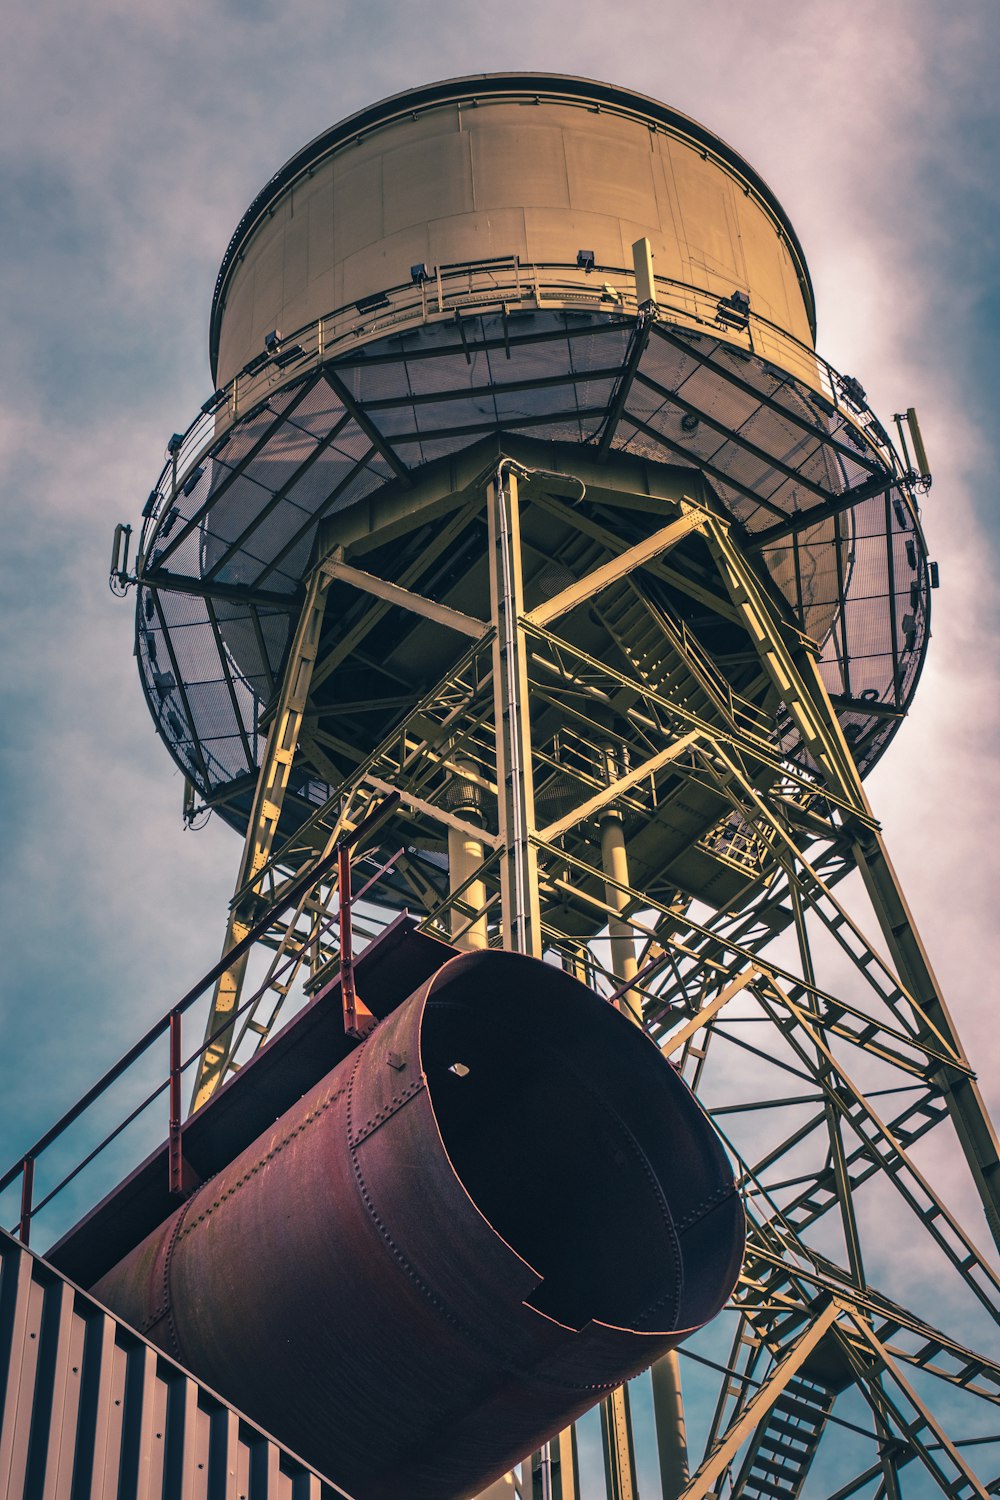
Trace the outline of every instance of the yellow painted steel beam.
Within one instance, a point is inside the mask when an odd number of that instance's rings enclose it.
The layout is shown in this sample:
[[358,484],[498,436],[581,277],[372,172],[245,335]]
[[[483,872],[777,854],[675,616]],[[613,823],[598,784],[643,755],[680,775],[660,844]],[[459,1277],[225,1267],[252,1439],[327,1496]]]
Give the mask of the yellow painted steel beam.
[[761,971],[758,967],[749,967],[738,975],[676,1031],[669,1034],[660,1046],[664,1056],[668,1057],[681,1048],[725,1006],[760,975]]
[[[883,1372],[902,1394],[907,1404],[917,1415],[918,1421],[907,1421],[904,1414],[892,1411],[900,1436],[912,1449],[945,1494],[973,1494],[981,1500],[989,1500],[992,1487],[988,1490],[965,1462],[957,1447],[948,1437],[916,1390],[899,1369],[888,1351],[865,1320],[854,1309],[846,1307],[844,1321],[837,1325],[834,1334],[855,1370],[863,1389],[867,1386],[869,1402],[877,1412],[891,1406],[883,1392],[871,1390],[871,1379],[866,1380],[866,1362],[858,1358],[859,1346],[867,1350],[879,1373]],[[959,1476],[958,1481],[944,1472],[936,1453],[944,1453]],[[921,1434],[925,1429],[933,1444],[924,1441]]]
[[[379,599],[355,625],[339,638],[316,667],[313,687],[318,688],[347,659],[385,615],[391,606],[385,599]],[[447,518],[413,563],[403,571],[399,585],[405,588],[418,579],[432,563],[448,549],[468,523],[471,510],[469,506],[462,506]]]
[[[853,1130],[871,1161],[884,1170],[916,1217],[997,1322],[1000,1322],[1000,1278],[975,1246],[929,1182],[837,1058],[831,1052],[822,1035],[822,1024],[813,1021],[792,999],[772,975],[763,970],[754,990],[767,1012],[772,1013],[769,998],[783,1006],[826,1066],[818,1082],[838,1113]],[[808,1054],[786,1028],[781,1028],[800,1061],[808,1063]],[[947,1235],[938,1225],[947,1225]]]
[[809,1355],[829,1332],[840,1312],[840,1305],[832,1299],[829,1304],[802,1333],[693,1476],[678,1500],[705,1500],[714,1493],[727,1468],[731,1465],[743,1443],[766,1417],[777,1399]]
[[804,743],[830,785],[853,811],[870,814],[861,787],[860,775],[834,713],[827,714],[822,698],[817,701],[814,687],[819,674],[809,668],[808,661],[815,661],[816,646],[780,617],[739,547],[733,542],[727,525],[715,517],[710,517],[705,532],[710,551],[715,555],[722,579],[741,615],[764,669],[789,712]]
[[620,1386],[601,1405],[601,1426],[608,1500],[639,1500],[635,1471],[635,1461],[630,1408],[627,1386]]
[[529,611],[526,618],[533,624],[545,626],[647,563],[667,552],[694,531],[702,531],[706,523],[703,514],[682,504],[682,516],[641,542],[636,544],[574,583],[549,600]]
[[501,868],[504,946],[541,958],[542,938],[534,821],[534,798],[526,643],[523,622],[524,609],[517,471],[512,462],[501,460],[487,491],[488,545],[490,564],[491,617],[496,628],[493,640],[493,670],[499,826],[504,852]]
[[570,812],[538,832],[538,836],[543,842],[552,843],[564,833],[586,819],[593,816],[603,808],[655,774],[660,769],[676,760],[699,739],[701,731],[693,730],[681,736],[663,750],[616,779]]
[[455,813],[396,787],[370,772],[365,778],[366,782],[384,793],[396,792],[402,805],[426,816],[463,838],[472,839],[495,850],[502,847],[502,837],[488,832]]
[[[733,623],[741,623],[741,617],[728,596],[714,591],[664,562],[662,556],[648,560],[646,565],[655,576]],[[564,502],[545,495],[537,495],[532,502],[606,547],[610,552],[616,552],[621,540],[614,531],[589,517],[574,511]],[[635,497],[649,501],[648,497]]]
[[852,853],[863,880],[904,991],[908,991],[924,1024],[927,1042],[937,1050],[942,1046],[956,1055],[957,1067],[942,1066],[937,1077],[984,1209],[993,1239],[1000,1248],[1000,1143],[966,1059],[952,1019],[892,865],[884,839],[873,816],[855,764],[818,669],[816,658],[799,633],[781,622],[759,586],[752,569],[730,538],[727,528],[714,517],[705,533],[736,604],[741,608],[759,648],[762,663],[777,686],[807,746],[835,794],[842,799],[856,833]]
[[341,557],[335,556],[324,561],[319,567],[328,578],[340,580],[366,593],[429,619],[450,629],[479,640],[489,631],[489,624],[443,605],[405,588],[347,564]]
[[942,1036],[949,1049],[955,1052],[959,1066],[943,1063],[934,1077],[941,1089],[979,1194],[993,1239],[1000,1249],[1000,1142],[961,1044],[958,1034],[897,878],[881,834],[862,829],[854,845],[854,857],[902,982],[913,994],[933,1036]]
[[[305,600],[293,641],[258,780],[236,890],[247,893],[231,907],[223,953],[228,952],[249,933],[251,922],[246,913],[247,894],[252,897],[272,848],[303,723],[313,672],[318,654],[329,579],[317,570],[309,580]],[[245,955],[218,980],[206,1025],[206,1045],[199,1064],[191,1108],[197,1110],[223,1082],[231,1058],[235,1021],[248,959]]]

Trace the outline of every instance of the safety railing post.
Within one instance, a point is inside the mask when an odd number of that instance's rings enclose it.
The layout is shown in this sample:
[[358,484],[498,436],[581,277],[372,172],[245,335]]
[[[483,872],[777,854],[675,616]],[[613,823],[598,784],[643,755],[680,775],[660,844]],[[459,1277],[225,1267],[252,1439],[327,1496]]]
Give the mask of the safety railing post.
[[169,1137],[168,1154],[169,1188],[171,1194],[181,1196],[184,1192],[184,1182],[181,1122],[182,1111],[181,1088],[182,1038],[181,1034],[182,1022],[181,1013],[175,1009],[169,1013]]
[[340,978],[345,1030],[348,1035],[356,1035],[358,1030],[357,1001],[354,979],[352,929],[351,848],[345,843],[340,845],[338,853],[338,881],[340,956]]
[[32,1210],[34,1167],[34,1156],[26,1155],[22,1162],[22,1181],[21,1210],[18,1233],[18,1237],[25,1246],[29,1245]]

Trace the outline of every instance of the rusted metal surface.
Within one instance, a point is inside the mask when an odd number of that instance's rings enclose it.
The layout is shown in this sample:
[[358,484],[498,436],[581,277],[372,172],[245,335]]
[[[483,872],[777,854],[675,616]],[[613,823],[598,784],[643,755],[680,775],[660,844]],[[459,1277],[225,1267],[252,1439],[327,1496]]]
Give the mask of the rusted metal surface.
[[509,952],[456,955],[373,1031],[368,1038],[93,1288],[103,1302],[251,1415],[266,1415],[270,1430],[362,1500],[434,1500],[475,1494],[560,1428],[714,1315],[734,1285],[743,1248],[743,1213],[717,1136],[684,1084],[640,1031],[560,969]]
[[[335,979],[289,1022],[180,1129],[185,1187],[192,1187],[220,1172],[284,1111],[352,1051],[355,1043],[344,1034],[341,987]],[[78,1284],[91,1285],[176,1210],[178,1203],[169,1193],[169,1144],[168,1140],[45,1253],[49,1261]],[[355,973],[380,1018],[399,1005],[457,951],[451,946],[416,930],[416,920],[402,914],[354,960]]]
[[11,1237],[0,1230],[0,1495],[6,1500],[120,1500],[138,1496],[168,1500],[208,1500],[253,1495],[254,1500],[336,1500],[344,1495],[128,1328]]

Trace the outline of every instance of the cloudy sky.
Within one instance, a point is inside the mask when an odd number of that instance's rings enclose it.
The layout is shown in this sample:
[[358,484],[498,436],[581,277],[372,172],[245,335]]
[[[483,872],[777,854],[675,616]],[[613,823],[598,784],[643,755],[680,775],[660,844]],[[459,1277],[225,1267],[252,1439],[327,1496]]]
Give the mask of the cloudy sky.
[[183,430],[210,389],[206,329],[216,270],[233,228],[255,191],[296,148],[341,116],[407,86],[464,73],[518,69],[586,74],[655,95],[705,123],[741,151],[770,183],[795,224],[816,284],[820,350],[837,368],[859,376],[880,416],[916,405],[935,476],[924,514],[931,553],[941,564],[930,657],[912,716],[869,784],[907,891],[984,1086],[997,1109],[998,827],[998,663],[1000,512],[997,502],[998,196],[1000,13],[994,0],[846,0],[840,10],[818,0],[622,0],[606,8],[561,0],[441,1],[420,6],[396,0],[88,0],[17,0],[5,23],[0,140],[0,295],[4,307],[0,444],[5,526],[0,558],[0,599],[6,648],[0,733],[3,810],[0,1152],[5,1166],[94,1075],[217,956],[239,853],[237,839],[214,822],[199,835],[181,830],[181,779],[152,731],[132,659],[132,611],[105,586],[114,523],[135,520],[173,430]]

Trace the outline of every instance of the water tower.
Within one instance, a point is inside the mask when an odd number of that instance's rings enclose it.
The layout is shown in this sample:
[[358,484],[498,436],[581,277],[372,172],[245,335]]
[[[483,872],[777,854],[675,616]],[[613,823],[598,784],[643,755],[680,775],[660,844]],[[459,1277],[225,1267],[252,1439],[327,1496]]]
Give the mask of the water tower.
[[[1000,1237],[998,1144],[861,785],[907,714],[927,647],[932,585],[918,498],[931,482],[914,411],[895,417],[896,442],[870,410],[859,379],[834,371],[816,350],[813,295],[802,249],[778,200],[737,151],[677,111],[627,90],[570,77],[480,75],[412,90],[354,115],[307,145],[270,180],[241,220],[218,273],[209,337],[215,389],[186,433],[176,434],[145,509],[133,571],[119,549],[113,576],[136,587],[136,652],[150,712],[187,785],[186,817],[216,812],[245,840],[223,951],[235,959],[217,985],[192,1104],[197,1110],[270,1037],[288,993],[314,998],[352,969],[362,942],[399,919],[463,952],[504,948],[559,964],[641,1024],[696,1091],[735,1159],[748,1219],[747,1259],[725,1323],[728,1346],[652,1368],[662,1494],[798,1497],[814,1460],[829,1492],[896,1497],[912,1473],[957,1496],[987,1492],[962,1403],[998,1399],[1000,1367],[933,1323],[934,1302],[896,1290],[891,1244],[926,1248],[929,1282],[997,1321],[997,1276],[923,1170],[929,1133],[957,1142],[995,1239]],[[620,1390],[602,1408],[607,1495],[618,1500],[637,1494],[629,1402]],[[577,1500],[582,1477],[569,1431],[525,1462],[524,1494]],[[356,850],[354,886],[378,880],[344,924],[346,864],[329,853],[392,794],[392,812]],[[294,907],[258,932],[261,916],[294,884]],[[350,982],[351,1017],[363,1030],[367,994]],[[557,1175],[539,1185],[539,1201],[561,1202]]]

